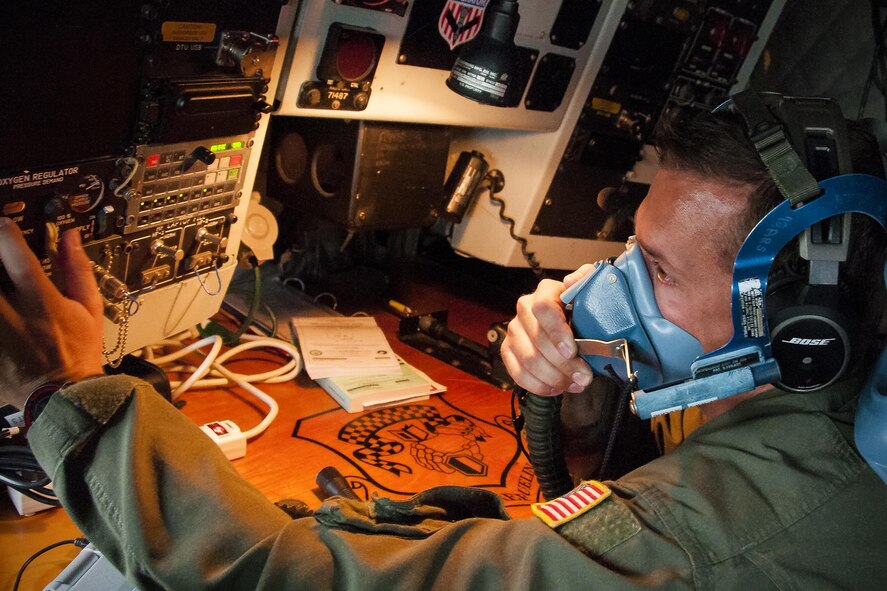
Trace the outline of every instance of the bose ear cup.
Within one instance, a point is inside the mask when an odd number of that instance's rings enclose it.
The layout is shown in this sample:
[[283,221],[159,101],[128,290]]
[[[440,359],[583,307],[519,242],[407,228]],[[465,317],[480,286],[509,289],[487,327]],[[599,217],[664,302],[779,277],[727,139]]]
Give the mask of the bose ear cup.
[[852,358],[853,348],[853,319],[843,312],[846,307],[840,305],[836,286],[809,286],[803,279],[774,288],[767,296],[767,306],[773,356],[779,366],[781,377],[776,386],[788,391],[803,392],[818,390],[833,384],[845,374]]

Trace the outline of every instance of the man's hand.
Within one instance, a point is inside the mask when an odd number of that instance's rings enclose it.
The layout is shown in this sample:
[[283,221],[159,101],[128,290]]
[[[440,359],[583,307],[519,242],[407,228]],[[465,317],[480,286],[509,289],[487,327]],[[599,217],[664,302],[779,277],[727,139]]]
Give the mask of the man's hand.
[[102,373],[102,299],[97,289],[90,262],[81,245],[78,230],[67,231],[61,237],[56,267],[64,279],[61,293],[45,274],[39,262],[27,245],[19,229],[9,218],[0,218],[0,260],[13,285],[12,291],[0,293],[0,398],[21,408],[32,389],[47,382],[63,383]]
[[564,290],[579,281],[593,269],[592,265],[583,265],[580,269],[566,276],[563,283],[551,280],[542,280],[534,293],[522,296],[517,303],[517,315],[509,324],[506,338],[501,346],[501,355],[507,370],[516,383],[530,392],[541,395],[556,395],[566,391],[578,393],[590,384],[593,374],[588,365],[578,356],[574,336],[567,322],[560,296]]

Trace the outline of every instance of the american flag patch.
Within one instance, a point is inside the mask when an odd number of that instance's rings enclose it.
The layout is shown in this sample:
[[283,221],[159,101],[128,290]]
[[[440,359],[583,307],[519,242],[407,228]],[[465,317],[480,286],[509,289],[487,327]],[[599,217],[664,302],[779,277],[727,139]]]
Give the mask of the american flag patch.
[[556,499],[547,502],[531,504],[531,509],[533,513],[549,526],[555,528],[581,515],[601,502],[609,496],[611,492],[607,486],[597,481],[584,481],[570,492]]

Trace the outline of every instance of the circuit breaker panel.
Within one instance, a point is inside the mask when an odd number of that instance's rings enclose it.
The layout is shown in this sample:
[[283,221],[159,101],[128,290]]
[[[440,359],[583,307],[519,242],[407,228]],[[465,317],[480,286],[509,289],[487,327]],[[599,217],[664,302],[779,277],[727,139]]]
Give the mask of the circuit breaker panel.
[[116,356],[208,317],[217,309],[234,268],[243,209],[254,174],[247,173],[264,133],[263,119],[279,46],[278,27],[283,3],[277,0],[120,1],[113,5],[95,1],[72,3],[55,0],[8,8],[4,17],[8,54],[1,67],[4,81],[0,91],[0,209],[16,221],[51,276],[54,241],[62,230],[79,229],[106,301],[107,335]]
[[[632,229],[634,211],[645,195],[658,164],[651,142],[654,128],[661,118],[679,110],[711,110],[733,92],[744,87],[785,4],[784,0],[615,0],[604,4],[597,17],[589,62],[580,77],[560,128],[552,132],[503,132],[480,129],[468,130],[454,141],[454,150],[476,150],[486,155],[491,165],[503,173],[506,185],[499,196],[507,203],[507,215],[514,220],[514,232],[527,240],[527,250],[533,252],[543,267],[565,269],[618,254]],[[509,227],[489,199],[479,198],[470,207],[463,222],[453,228],[451,243],[461,253],[506,266],[527,266],[520,247],[509,235]]]
[[[655,126],[661,118],[678,109],[712,109],[725,100],[752,48],[762,24],[772,5],[772,1],[713,0],[708,2],[675,2],[653,1],[629,3],[601,65],[546,195],[547,205],[541,206],[530,230],[533,234],[622,241],[632,230],[628,218],[646,192],[646,186],[625,177],[644,156],[643,147],[649,143]],[[572,188],[578,178],[587,179],[585,190],[592,195],[579,216]],[[601,190],[610,187],[615,190],[606,199],[595,199]],[[620,216],[620,210],[626,210],[621,225],[614,216]]]

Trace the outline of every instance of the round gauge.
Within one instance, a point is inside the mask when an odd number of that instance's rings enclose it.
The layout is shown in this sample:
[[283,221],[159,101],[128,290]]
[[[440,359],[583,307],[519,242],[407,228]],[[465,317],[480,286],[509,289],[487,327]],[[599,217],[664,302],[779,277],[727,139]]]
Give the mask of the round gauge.
[[82,177],[78,182],[77,189],[66,197],[68,204],[72,211],[79,213],[85,213],[94,209],[103,200],[105,189],[105,183],[98,175],[90,174]]
[[325,198],[333,198],[348,181],[346,158],[339,146],[332,143],[321,143],[316,147],[311,162],[311,178],[314,189]]
[[365,79],[372,71],[376,64],[376,47],[372,38],[367,35],[356,32],[343,32],[340,40],[336,57],[336,68],[341,79],[348,82],[359,82]]
[[275,152],[275,168],[279,177],[287,184],[293,185],[299,182],[306,170],[308,158],[308,149],[302,136],[297,133],[287,133],[277,143],[277,148]]

